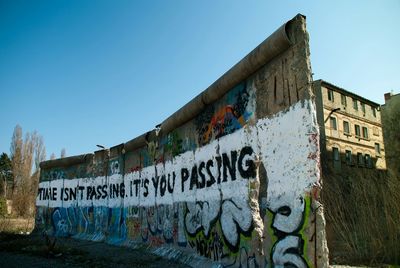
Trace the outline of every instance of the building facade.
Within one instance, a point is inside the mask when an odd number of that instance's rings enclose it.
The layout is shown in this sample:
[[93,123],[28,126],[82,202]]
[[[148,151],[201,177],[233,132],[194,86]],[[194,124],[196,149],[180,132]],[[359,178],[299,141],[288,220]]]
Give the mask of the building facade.
[[381,116],[380,105],[346,90],[322,80],[314,81],[314,92],[316,96],[317,114],[321,137],[321,151],[323,155],[322,161],[327,160],[324,164],[329,166],[336,170],[340,170],[349,168],[376,169],[386,169],[385,153],[381,120]]
[[385,93],[385,104],[381,106],[382,112],[382,123],[386,152],[386,158],[388,169],[392,170],[398,177],[400,174],[400,131],[399,133],[400,125],[400,94]]

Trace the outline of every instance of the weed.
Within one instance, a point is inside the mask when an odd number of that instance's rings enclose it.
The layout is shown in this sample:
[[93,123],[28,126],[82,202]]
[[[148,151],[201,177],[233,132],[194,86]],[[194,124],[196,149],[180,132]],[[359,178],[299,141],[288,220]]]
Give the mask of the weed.
[[324,176],[322,195],[328,227],[328,241],[330,249],[332,262],[343,264],[352,264],[377,265],[385,263],[400,264],[400,179],[389,172],[375,171],[370,170],[363,172],[356,172],[346,175],[330,172]]

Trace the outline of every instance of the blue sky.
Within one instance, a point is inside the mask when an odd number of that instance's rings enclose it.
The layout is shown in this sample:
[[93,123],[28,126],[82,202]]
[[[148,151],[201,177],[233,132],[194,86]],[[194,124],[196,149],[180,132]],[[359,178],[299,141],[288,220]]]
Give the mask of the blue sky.
[[95,145],[100,144],[108,147],[125,142],[153,128],[207,87],[285,22],[299,13],[307,15],[307,25],[310,36],[311,60],[314,79],[322,79],[354,92],[378,103],[384,103],[383,94],[392,90],[397,94],[400,90],[400,32],[399,27],[400,1],[244,1],[228,0],[214,1],[160,0],[146,1],[62,0],[36,1],[0,0],[0,152],[9,153],[11,138],[15,125],[20,123],[24,132],[36,130],[44,137],[48,158],[52,152],[59,156],[61,149],[65,148],[68,156],[91,152],[97,149]]

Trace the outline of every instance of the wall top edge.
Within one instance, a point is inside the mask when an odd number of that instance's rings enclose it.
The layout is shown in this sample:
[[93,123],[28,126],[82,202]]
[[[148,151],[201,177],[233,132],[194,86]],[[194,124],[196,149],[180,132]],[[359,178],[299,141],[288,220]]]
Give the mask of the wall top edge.
[[[108,152],[114,148],[122,146],[122,152],[129,152],[145,146],[150,141],[160,136],[166,135],[176,128],[186,123],[198,115],[206,106],[215,102],[235,86],[254,73],[263,66],[295,44],[295,38],[289,35],[288,28],[295,24],[305,24],[306,17],[301,14],[297,14],[294,18],[286,22],[241,60],[225,73],[206,89],[166,119],[154,129],[147,132],[125,143],[103,150]],[[62,167],[85,163],[94,157],[93,153],[40,162],[40,167],[43,169]]]
[[69,166],[73,165],[80,164],[87,162],[89,162],[93,159],[94,155],[95,154],[90,153],[89,154],[85,154],[57,159],[52,160],[44,161],[40,163],[40,168],[43,169],[47,169],[52,168]]

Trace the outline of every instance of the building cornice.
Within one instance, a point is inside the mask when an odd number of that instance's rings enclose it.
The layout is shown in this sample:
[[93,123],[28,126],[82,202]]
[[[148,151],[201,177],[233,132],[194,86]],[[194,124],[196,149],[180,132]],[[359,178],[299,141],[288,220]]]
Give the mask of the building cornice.
[[[332,140],[339,142],[339,143],[350,144],[353,146],[357,146],[362,147],[373,150],[375,150],[375,144],[373,145],[367,145],[350,141],[346,140],[331,136],[326,136],[326,141],[334,141]],[[380,143],[381,149],[381,151],[385,152],[383,145],[383,143]]]
[[343,93],[348,96],[350,96],[362,101],[363,102],[372,106],[379,108],[381,105],[365,98],[354,93],[344,89],[321,79],[313,81],[321,83],[321,86],[324,86],[341,93]]
[[[382,124],[381,123],[372,121],[367,119],[363,117],[358,116],[347,112],[343,112],[344,111],[340,110],[334,112],[345,116],[350,118],[357,119],[357,120],[365,122],[376,126],[382,128]],[[322,107],[327,110],[333,110],[333,108],[325,105]]]

